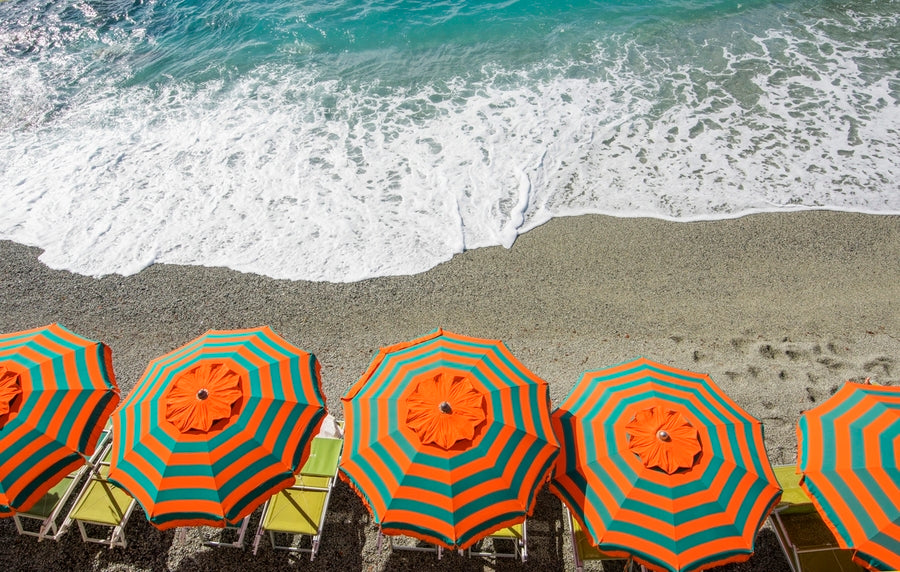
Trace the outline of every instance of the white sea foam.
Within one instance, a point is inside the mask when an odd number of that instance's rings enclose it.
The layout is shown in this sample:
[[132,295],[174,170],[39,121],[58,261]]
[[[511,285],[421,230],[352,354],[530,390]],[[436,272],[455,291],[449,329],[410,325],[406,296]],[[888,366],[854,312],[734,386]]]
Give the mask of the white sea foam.
[[686,45],[680,49],[702,53],[704,67],[663,51],[651,52],[623,40],[615,50],[598,44],[587,75],[551,63],[527,73],[485,68],[475,81],[464,78],[408,90],[371,82],[347,91],[338,81],[323,81],[313,70],[265,67],[231,85],[213,82],[194,89],[178,83],[158,89],[81,86],[82,94],[58,105],[56,76],[26,65],[0,71],[0,85],[18,98],[0,125],[1,237],[44,248],[43,263],[90,275],[131,274],[155,262],[220,266],[287,279],[345,281],[423,271],[467,248],[512,244],[516,236],[555,217],[591,213],[687,220],[727,218],[754,212],[818,208],[900,214],[900,120],[896,75],[871,78],[856,63],[889,55],[890,46],[841,44],[823,32],[828,23],[808,28],[802,37],[776,31],[734,37],[741,46]]

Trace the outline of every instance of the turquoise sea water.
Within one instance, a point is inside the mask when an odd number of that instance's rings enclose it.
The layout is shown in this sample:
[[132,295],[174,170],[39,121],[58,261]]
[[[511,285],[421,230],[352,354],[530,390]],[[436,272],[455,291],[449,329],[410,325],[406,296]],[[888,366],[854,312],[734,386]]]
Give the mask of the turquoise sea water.
[[516,236],[554,217],[591,213],[689,220],[727,218],[754,212],[816,208],[900,214],[900,3],[893,1],[590,1],[284,2],[113,1],[48,2],[5,0],[0,9],[0,237],[42,247],[44,263],[86,274],[133,273],[154,262],[219,265],[281,278],[341,281],[423,271],[467,248],[513,243]]

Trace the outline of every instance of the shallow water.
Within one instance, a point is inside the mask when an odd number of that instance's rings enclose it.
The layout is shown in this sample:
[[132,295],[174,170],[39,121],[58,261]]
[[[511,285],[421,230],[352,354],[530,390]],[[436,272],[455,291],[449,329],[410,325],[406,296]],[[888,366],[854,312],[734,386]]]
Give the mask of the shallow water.
[[735,217],[754,212],[817,208],[900,214],[900,20],[897,2],[576,1],[551,5],[538,1],[347,2],[46,2],[0,1],[0,91],[0,161],[0,237],[44,248],[44,263],[90,275],[133,273],[154,262],[224,266],[280,278],[343,281],[423,271],[467,248],[512,244],[516,236],[554,217],[591,213],[689,220]]

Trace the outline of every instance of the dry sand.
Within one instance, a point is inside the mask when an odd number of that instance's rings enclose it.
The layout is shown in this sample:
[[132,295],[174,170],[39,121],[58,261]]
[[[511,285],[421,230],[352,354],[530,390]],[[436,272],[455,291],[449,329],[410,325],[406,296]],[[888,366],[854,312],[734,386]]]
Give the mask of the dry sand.
[[[900,383],[900,217],[823,212],[755,215],[729,221],[686,223],[594,216],[557,219],[523,236],[510,249],[492,248],[469,251],[423,274],[342,284],[279,281],[217,268],[153,266],[134,276],[95,279],[49,269],[37,260],[40,250],[0,241],[0,331],[16,331],[58,321],[74,331],[111,345],[118,382],[125,392],[135,384],[147,362],[208,330],[268,325],[290,341],[319,356],[328,403],[341,418],[340,397],[365,369],[373,352],[381,346],[412,338],[438,327],[475,336],[502,339],[527,366],[550,383],[552,401],[559,404],[582,373],[641,355],[678,367],[710,374],[736,401],[764,423],[770,461],[788,464],[796,459],[795,423],[800,412],[827,398],[844,380],[870,378],[888,386]],[[432,568],[452,570],[509,569],[571,570],[571,547],[563,529],[561,505],[550,493],[542,493],[529,529],[531,557],[529,564],[467,560],[451,555],[439,563],[430,555],[376,552],[374,533],[363,505],[343,483],[336,491],[319,558],[314,563],[273,552],[264,541],[259,553],[201,547],[197,531],[157,532],[138,513],[126,530],[132,546],[125,550],[107,550],[82,543],[76,529],[55,544],[17,536],[11,519],[0,520],[0,563],[14,570],[83,569],[124,570],[263,570],[292,567],[319,570],[382,570]],[[757,552],[749,562],[724,569],[766,571],[788,570],[772,533],[764,528],[757,539]]]

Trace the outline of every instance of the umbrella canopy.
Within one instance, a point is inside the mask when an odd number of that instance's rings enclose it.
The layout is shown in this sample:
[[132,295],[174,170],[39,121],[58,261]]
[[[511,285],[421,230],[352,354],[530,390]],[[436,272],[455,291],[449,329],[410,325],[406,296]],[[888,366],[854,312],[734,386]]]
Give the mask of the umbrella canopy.
[[801,485],[806,491],[843,548],[855,549],[855,560],[875,570],[900,570],[900,388],[848,382],[826,401],[801,415],[798,425],[798,469],[802,474]]
[[104,425],[119,401],[118,389],[113,372],[110,349],[103,343],[86,339],[56,323],[41,328],[0,335],[0,516],[9,516],[29,509],[67,474],[76,469],[93,453]]
[[310,443],[326,413],[316,357],[287,342],[267,327],[255,329],[228,331],[212,330],[176,350],[151,361],[140,381],[112,417],[114,440],[110,479],[137,499],[151,523],[160,529],[196,525],[224,526],[238,522],[276,492],[294,483],[294,475],[308,454]]
[[384,533],[409,535],[451,549],[464,549],[492,531],[520,522],[532,511],[539,487],[545,482],[559,448],[549,421],[549,396],[547,384],[523,366],[501,342],[462,336],[438,329],[422,338],[380,349],[364,375],[343,398],[347,429],[341,463],[342,475],[361,496]]
[[752,552],[757,531],[782,495],[764,449],[762,426],[715,385],[707,375],[676,369],[643,358],[601,370],[585,373],[561,406],[552,413],[552,422],[562,445],[550,487],[568,506],[591,539],[603,551],[617,555],[630,555],[654,570],[699,570],[732,561],[746,560]]

